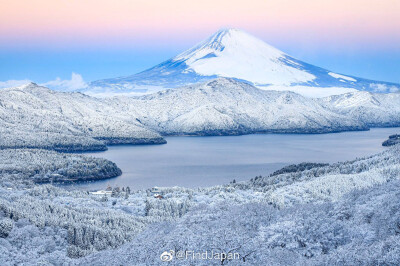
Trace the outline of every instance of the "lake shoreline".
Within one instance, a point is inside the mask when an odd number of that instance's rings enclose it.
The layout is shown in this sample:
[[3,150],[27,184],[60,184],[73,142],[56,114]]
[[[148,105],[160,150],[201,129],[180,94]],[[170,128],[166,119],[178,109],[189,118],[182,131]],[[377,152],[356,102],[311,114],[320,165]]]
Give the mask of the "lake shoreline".
[[366,131],[339,132],[334,134],[256,134],[234,136],[173,136],[165,137],[169,145],[131,145],[127,144],[110,146],[108,151],[102,152],[82,152],[87,156],[105,158],[117,164],[122,171],[122,175],[116,178],[75,184],[68,187],[92,190],[104,189],[108,185],[128,186],[136,190],[146,189],[156,186],[176,186],[193,188],[227,184],[234,180],[239,181],[248,180],[256,176],[269,174],[291,164],[308,163],[332,163],[340,161],[352,160],[358,157],[371,155],[384,150],[381,144],[388,136],[400,131],[400,128],[376,128]]

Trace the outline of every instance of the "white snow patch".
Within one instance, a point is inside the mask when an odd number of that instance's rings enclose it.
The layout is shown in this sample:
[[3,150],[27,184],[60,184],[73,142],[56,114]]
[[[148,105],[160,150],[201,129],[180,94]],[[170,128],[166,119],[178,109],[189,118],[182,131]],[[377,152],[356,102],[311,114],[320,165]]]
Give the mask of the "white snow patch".
[[335,78],[339,79],[343,79],[349,81],[356,82],[357,80],[353,78],[343,75],[331,72],[330,72],[327,74]]

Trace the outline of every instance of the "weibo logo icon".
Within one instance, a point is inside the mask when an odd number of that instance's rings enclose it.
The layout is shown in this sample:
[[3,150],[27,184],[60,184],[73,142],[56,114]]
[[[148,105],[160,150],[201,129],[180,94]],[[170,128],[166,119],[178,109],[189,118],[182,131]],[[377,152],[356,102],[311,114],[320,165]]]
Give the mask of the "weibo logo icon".
[[161,261],[166,262],[170,261],[174,258],[173,257],[174,252],[171,250],[172,251],[167,251],[163,252],[160,256]]

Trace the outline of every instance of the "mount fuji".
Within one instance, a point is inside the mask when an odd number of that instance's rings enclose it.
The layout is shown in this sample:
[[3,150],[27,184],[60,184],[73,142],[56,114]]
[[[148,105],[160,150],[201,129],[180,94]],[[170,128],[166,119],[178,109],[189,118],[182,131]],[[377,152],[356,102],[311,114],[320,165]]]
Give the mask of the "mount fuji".
[[336,73],[304,62],[292,57],[249,34],[237,29],[226,29],[217,32],[206,40],[192,48],[162,63],[142,72],[130,76],[99,80],[90,83],[88,88],[83,92],[94,95],[105,95],[117,93],[130,94],[146,94],[166,89],[180,87],[221,77],[232,78],[245,82],[265,90],[288,90],[312,97],[321,97],[351,92],[358,90],[376,92],[396,92],[400,90],[400,84],[370,80]]

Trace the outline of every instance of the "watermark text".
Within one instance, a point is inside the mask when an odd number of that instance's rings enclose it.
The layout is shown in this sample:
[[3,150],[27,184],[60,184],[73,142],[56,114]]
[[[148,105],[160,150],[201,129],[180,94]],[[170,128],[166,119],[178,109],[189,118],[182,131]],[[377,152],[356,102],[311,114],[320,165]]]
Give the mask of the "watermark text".
[[164,251],[160,256],[161,261],[168,262],[168,261],[172,261],[173,259],[184,260],[217,260],[221,261],[230,260],[238,260],[240,259],[240,255],[239,253],[231,252],[217,252],[212,250],[210,251],[202,251],[200,252],[191,250],[181,251],[175,251],[171,250],[169,251]]

